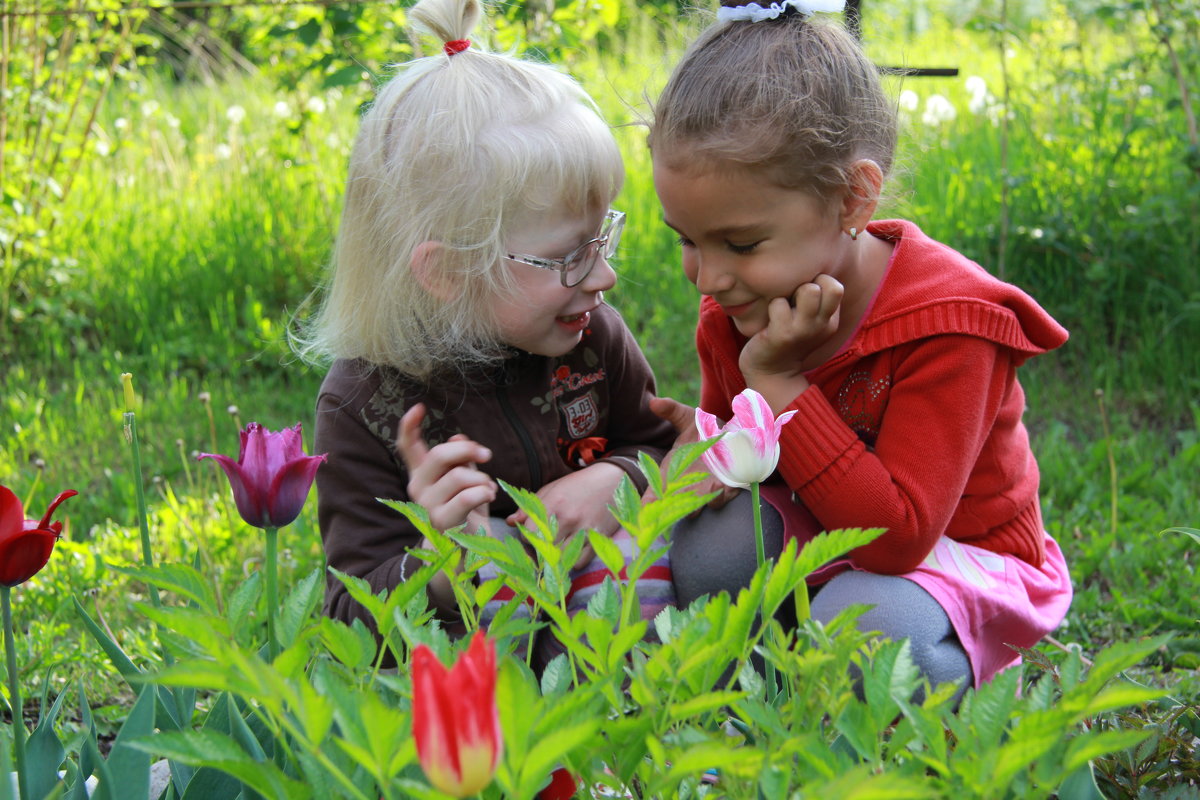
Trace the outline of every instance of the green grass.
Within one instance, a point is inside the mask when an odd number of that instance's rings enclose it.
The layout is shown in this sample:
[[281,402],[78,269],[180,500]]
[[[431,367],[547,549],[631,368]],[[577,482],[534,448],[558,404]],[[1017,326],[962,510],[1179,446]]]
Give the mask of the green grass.
[[[320,279],[335,229],[357,98],[326,94],[324,109],[307,108],[262,77],[237,77],[212,86],[180,85],[148,75],[136,88],[113,93],[99,118],[108,154],[87,159],[53,233],[58,259],[41,263],[37,290],[8,332],[0,414],[0,481],[31,501],[31,515],[64,487],[82,492],[64,507],[71,529],[47,570],[16,593],[29,681],[86,679],[92,696],[120,700],[101,654],[78,634],[68,597],[90,593],[135,657],[152,658],[152,634],[131,605],[144,589],[102,566],[136,559],[134,484],[121,422],[120,372],[134,372],[153,539],[161,560],[202,560],[227,591],[253,567],[261,547],[257,532],[229,516],[223,477],[195,451],[236,453],[238,423],[256,420],[274,429],[301,421],[311,442],[312,408],[321,373],[292,359],[283,340],[289,317]],[[1159,533],[1172,526],[1200,526],[1196,477],[1200,463],[1200,281],[1195,265],[1200,182],[1186,171],[1171,83],[1143,41],[1097,30],[1087,53],[1078,51],[1079,30],[1060,8],[1013,39],[1006,277],[1025,287],[1073,331],[1069,345],[1025,367],[1029,425],[1040,463],[1046,523],[1070,561],[1077,597],[1058,639],[1091,649],[1157,632],[1175,632],[1175,640],[1146,665],[1146,676],[1196,703],[1200,652],[1195,566],[1200,550],[1185,536]],[[883,7],[866,20],[869,46],[880,61],[962,67],[961,79],[908,79],[901,88],[949,97],[959,111],[955,121],[932,127],[911,113],[888,213],[911,217],[932,234],[996,270],[1000,232],[999,130],[989,115],[969,112],[964,78],[977,73],[999,95],[998,50],[987,34],[961,32],[947,21],[890,26]],[[678,268],[677,246],[660,219],[639,119],[664,78],[681,36],[642,22],[631,27],[624,51],[574,55],[569,63],[618,127],[630,177],[617,204],[629,218],[611,301],[622,310],[659,375],[660,392],[694,402],[699,382],[692,340],[696,297]],[[321,564],[319,537],[312,504],[283,537],[285,582]]]

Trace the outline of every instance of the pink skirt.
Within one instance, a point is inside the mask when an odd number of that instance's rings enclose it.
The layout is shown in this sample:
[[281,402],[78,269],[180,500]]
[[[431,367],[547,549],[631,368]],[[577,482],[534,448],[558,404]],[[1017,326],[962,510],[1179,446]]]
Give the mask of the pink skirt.
[[[1009,645],[1030,648],[1061,623],[1071,603],[1073,593],[1068,567],[1056,541],[1046,533],[1044,541],[1046,558],[1039,568],[1011,555],[994,552],[943,536],[922,563],[913,571],[900,575],[922,586],[945,610],[971,662],[977,688],[1004,669],[1021,663],[1021,655]],[[763,486],[763,496],[784,517],[784,542],[794,538],[806,543],[821,529],[806,508],[794,502],[785,486]],[[820,585],[842,571],[856,568],[843,558],[826,565],[808,577],[809,585]]]

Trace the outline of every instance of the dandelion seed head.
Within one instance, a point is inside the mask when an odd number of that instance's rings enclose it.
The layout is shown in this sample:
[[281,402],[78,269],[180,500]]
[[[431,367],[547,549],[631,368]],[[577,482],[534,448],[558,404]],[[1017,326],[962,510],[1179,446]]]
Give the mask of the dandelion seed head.
[[928,126],[935,127],[955,119],[957,115],[955,107],[944,95],[934,94],[927,98],[925,105],[925,110],[921,120]]

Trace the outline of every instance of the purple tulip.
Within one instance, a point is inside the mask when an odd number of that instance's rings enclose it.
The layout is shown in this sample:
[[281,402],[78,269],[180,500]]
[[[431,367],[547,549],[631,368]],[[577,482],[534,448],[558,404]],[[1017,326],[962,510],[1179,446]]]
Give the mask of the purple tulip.
[[304,453],[300,424],[277,432],[271,432],[258,423],[250,423],[240,434],[240,453],[237,461],[220,454],[200,454],[197,458],[213,458],[219,463],[228,477],[239,513],[248,524],[265,529],[285,526],[294,521],[302,509],[319,466],[326,459],[325,455],[308,456]]
[[723,483],[730,487],[747,488],[766,479],[775,471],[779,458],[779,439],[782,426],[795,415],[795,411],[787,412],[776,418],[764,397],[754,390],[747,388],[734,398],[732,404],[734,418],[722,427],[715,416],[697,407],[694,420],[702,441],[723,434],[722,438],[705,452],[702,458],[709,471]]

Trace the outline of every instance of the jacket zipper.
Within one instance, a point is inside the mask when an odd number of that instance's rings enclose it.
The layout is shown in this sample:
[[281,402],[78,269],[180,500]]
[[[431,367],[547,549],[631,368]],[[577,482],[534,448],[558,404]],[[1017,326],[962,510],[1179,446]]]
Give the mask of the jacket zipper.
[[533,442],[528,432],[519,419],[509,400],[506,387],[497,392],[498,399],[505,416],[517,434],[525,453],[529,467],[531,482],[531,490],[535,492],[541,488],[542,482],[540,463],[537,458]]

